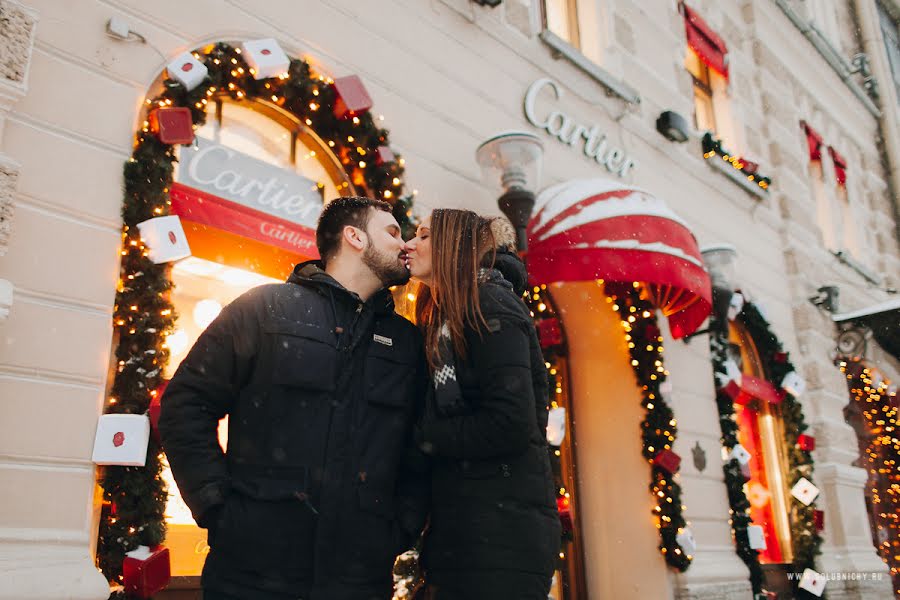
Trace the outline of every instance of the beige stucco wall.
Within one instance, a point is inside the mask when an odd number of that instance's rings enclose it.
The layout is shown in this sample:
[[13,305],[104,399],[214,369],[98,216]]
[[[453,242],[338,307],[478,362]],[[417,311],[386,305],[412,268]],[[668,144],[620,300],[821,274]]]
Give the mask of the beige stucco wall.
[[[683,68],[684,29],[674,0],[592,0],[602,67],[640,93],[640,105],[626,104],[569,62],[554,59],[539,38],[535,0],[508,0],[492,11],[465,0],[393,1],[175,1],[25,0],[28,10],[5,0],[0,7],[25,14],[36,37],[12,50],[24,56],[22,78],[0,80],[0,192],[15,198],[8,250],[0,259],[0,278],[14,285],[12,308],[0,327],[0,574],[0,598],[102,598],[105,584],[92,565],[94,470],[89,460],[95,424],[104,400],[120,242],[121,175],[145,91],[172,56],[211,41],[276,37],[290,54],[305,56],[329,75],[360,74],[391,134],[394,147],[406,157],[408,188],[417,189],[420,215],[437,206],[456,206],[496,213],[496,191],[482,183],[472,154],[479,143],[500,129],[531,129],[520,109],[527,86],[538,77],[554,77],[566,94],[556,105],[580,122],[598,124],[613,144],[624,148],[639,162],[625,180],[659,195],[690,224],[701,244],[726,241],[739,248],[741,286],[766,308],[772,323],[811,385],[802,402],[818,439],[817,469],[826,519],[824,568],[831,570],[885,570],[867,539],[860,470],[848,466],[856,457],[856,443],[840,412],[847,397],[839,372],[831,366],[833,324],[806,299],[820,284],[839,283],[845,311],[888,299],[828,253],[816,224],[800,119],[808,120],[847,157],[852,202],[863,230],[861,262],[896,287],[900,264],[891,201],[876,141],[878,123],[771,0],[697,0],[692,4],[729,43],[732,147],[756,160],[774,182],[769,198],[757,200],[703,162],[698,139],[675,145],[656,133],[654,123],[662,109],[692,115],[691,79]],[[675,449],[685,458],[699,441],[711,463],[701,474],[685,459],[680,479],[699,548],[690,571],[677,576],[662,569],[654,546],[644,555],[654,597],[746,598],[746,571],[733,552],[719,462],[719,434],[705,337],[688,344],[668,342],[666,356],[674,388],[672,401],[681,431]],[[606,170],[577,151],[545,136],[544,186],[577,177],[609,177]],[[647,472],[622,468],[601,444],[595,460],[631,486],[646,486]],[[122,43],[103,33],[110,16],[122,16],[148,43]],[[883,585],[847,594],[874,599],[890,588]],[[592,582],[592,598],[606,598],[611,590]],[[853,52],[854,35],[841,35],[844,53]],[[620,587],[616,598],[651,597]],[[653,526],[648,518],[632,526]]]

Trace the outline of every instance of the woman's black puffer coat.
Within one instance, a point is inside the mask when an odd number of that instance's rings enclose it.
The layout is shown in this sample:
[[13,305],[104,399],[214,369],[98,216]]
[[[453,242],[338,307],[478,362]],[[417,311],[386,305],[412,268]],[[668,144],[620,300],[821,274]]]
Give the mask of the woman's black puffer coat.
[[[560,546],[560,529],[545,433],[548,413],[548,385],[547,372],[532,319],[521,297],[526,279],[524,265],[513,255],[499,254],[495,266],[505,277],[479,285],[480,304],[489,329],[481,334],[468,328],[465,332],[468,350],[465,360],[456,359],[456,372],[464,407],[457,415],[439,415],[432,399],[421,429],[422,448],[432,456],[432,514],[422,559],[428,571],[458,571],[463,578],[466,572],[501,571],[546,576],[547,584],[555,568]],[[518,284],[515,291],[509,281]]]

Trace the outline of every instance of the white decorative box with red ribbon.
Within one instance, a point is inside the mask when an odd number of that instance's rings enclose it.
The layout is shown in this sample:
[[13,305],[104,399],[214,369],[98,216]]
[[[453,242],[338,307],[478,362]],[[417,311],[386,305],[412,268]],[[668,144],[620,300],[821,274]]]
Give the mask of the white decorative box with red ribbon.
[[267,78],[276,77],[287,72],[290,65],[290,60],[277,42],[272,38],[243,42],[243,55],[248,64],[253,70],[253,75],[256,80]]
[[169,77],[181,83],[189,92],[198,86],[204,81],[208,74],[208,68],[201,62],[190,52],[183,52],[167,65],[166,69]]
[[142,241],[147,245],[149,251],[148,256],[156,264],[175,261],[191,256],[191,251],[185,233],[178,216],[172,215],[152,218],[137,224]]
[[148,415],[118,414],[105,414],[100,417],[96,433],[92,460],[96,465],[144,466],[146,462],[147,451],[150,432],[150,423]]

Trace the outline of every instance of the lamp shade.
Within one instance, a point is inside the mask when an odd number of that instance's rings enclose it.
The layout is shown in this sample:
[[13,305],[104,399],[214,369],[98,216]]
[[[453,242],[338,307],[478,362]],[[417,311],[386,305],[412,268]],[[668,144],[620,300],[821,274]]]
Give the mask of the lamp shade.
[[476,158],[485,180],[492,185],[500,185],[504,190],[519,189],[534,191],[539,186],[544,145],[538,136],[525,132],[506,132],[494,136],[480,145],[476,151]]
[[735,280],[737,252],[734,246],[727,244],[716,244],[714,245],[704,246],[701,250],[703,261],[709,274],[713,288],[721,289],[730,291],[736,289],[736,284]]

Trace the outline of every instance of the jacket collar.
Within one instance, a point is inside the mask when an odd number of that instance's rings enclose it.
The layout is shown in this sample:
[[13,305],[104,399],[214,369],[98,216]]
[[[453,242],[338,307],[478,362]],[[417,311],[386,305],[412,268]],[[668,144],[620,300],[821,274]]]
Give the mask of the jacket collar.
[[[354,292],[348,290],[326,272],[320,260],[310,260],[296,265],[286,282],[313,288],[321,291],[332,290],[350,299],[354,302],[360,302],[361,298]],[[366,306],[379,314],[394,313],[394,304],[393,297],[388,289],[381,289],[365,302]]]

